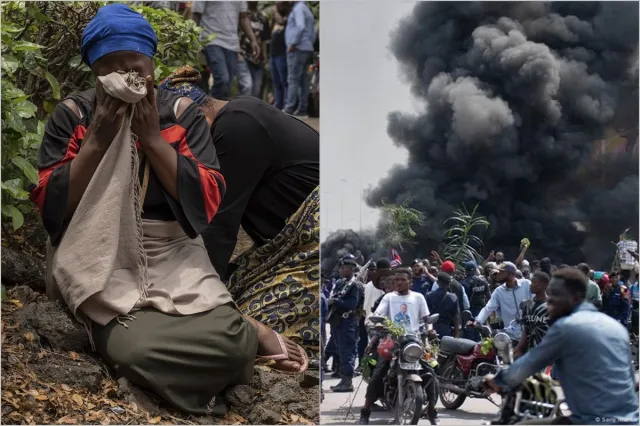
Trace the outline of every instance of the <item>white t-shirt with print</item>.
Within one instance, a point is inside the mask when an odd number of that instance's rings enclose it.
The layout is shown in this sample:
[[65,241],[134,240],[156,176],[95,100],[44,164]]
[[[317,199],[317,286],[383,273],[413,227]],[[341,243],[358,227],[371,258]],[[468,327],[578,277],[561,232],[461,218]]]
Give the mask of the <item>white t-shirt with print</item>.
[[382,316],[388,318],[395,324],[403,327],[409,333],[416,334],[419,332],[420,324],[423,318],[429,315],[429,310],[425,299],[423,295],[419,293],[411,291],[405,295],[401,295],[394,291],[385,295],[381,301],[375,313],[378,316]]

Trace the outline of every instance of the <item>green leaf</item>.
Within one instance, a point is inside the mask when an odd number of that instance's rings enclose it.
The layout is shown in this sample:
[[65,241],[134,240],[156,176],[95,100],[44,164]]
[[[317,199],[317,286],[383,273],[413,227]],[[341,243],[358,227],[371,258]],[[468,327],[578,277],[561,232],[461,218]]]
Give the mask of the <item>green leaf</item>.
[[42,136],[36,133],[26,133],[21,139],[20,141],[23,148],[26,149],[37,147],[39,147],[39,146],[41,142]]
[[60,86],[57,80],[50,72],[46,71],[44,75],[47,80],[51,86],[53,92],[53,96],[55,100],[60,100],[61,95],[60,92]]
[[35,168],[31,163],[22,157],[19,156],[11,158],[11,162],[15,165],[20,169],[21,169],[24,174],[31,183],[37,184],[39,179],[37,170]]
[[27,96],[22,90],[16,87],[12,86],[5,85],[2,90],[3,92],[2,94],[5,99],[12,100],[18,99]]
[[39,121],[37,127],[37,133],[41,139],[44,135],[45,129],[45,122],[43,121]]
[[11,55],[2,55],[2,66],[1,64],[2,70],[3,70],[10,74],[13,74],[18,70],[20,66],[20,62],[19,61],[15,56]]
[[11,112],[4,118],[3,123],[3,127],[12,129],[17,132],[23,134],[21,133],[27,132],[21,117],[17,114]]
[[44,100],[43,103],[44,108],[47,113],[47,114],[51,114],[54,112],[56,105],[55,103],[48,101]]
[[29,193],[23,189],[22,179],[13,179],[6,181],[2,182],[1,187],[4,190],[8,193],[14,198],[21,200],[29,200]]
[[45,47],[44,46],[34,43],[21,40],[14,42],[13,49],[15,51],[36,51],[41,49]]
[[13,110],[22,118],[29,118],[34,117],[37,111],[37,107],[32,103],[28,101],[24,101],[16,105],[14,105]]
[[24,217],[22,213],[15,206],[11,205],[2,205],[2,215],[12,218],[12,225],[15,230],[19,229],[24,223]]
[[7,293],[6,295],[6,290],[4,284],[2,284],[0,285],[1,291],[1,301],[4,302],[8,300]]

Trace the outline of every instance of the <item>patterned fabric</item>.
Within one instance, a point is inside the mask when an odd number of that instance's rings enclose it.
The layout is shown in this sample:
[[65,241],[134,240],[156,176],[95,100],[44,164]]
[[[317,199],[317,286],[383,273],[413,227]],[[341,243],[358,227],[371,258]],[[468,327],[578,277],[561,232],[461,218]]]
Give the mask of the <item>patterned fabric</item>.
[[201,80],[200,72],[188,65],[179,68],[162,81],[159,86],[159,89],[170,91],[189,98],[200,106],[206,97],[206,94],[202,91],[198,85]]
[[228,288],[241,311],[302,346],[310,353],[319,353],[319,281],[320,277],[319,258],[319,187],[316,187],[278,235],[274,239],[259,247],[253,247],[236,259],[237,269],[229,279]]

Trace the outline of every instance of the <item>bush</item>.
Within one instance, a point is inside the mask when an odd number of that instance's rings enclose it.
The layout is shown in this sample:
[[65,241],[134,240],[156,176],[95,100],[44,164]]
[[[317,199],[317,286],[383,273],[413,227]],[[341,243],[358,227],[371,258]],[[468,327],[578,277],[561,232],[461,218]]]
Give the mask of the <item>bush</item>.
[[[87,24],[105,2],[61,2],[44,1],[40,2],[1,2],[2,26],[1,30],[2,44],[2,95],[2,132],[1,141],[2,169],[1,196],[3,221],[10,220],[15,230],[24,224],[24,215],[33,213],[33,206],[28,200],[27,187],[39,181],[35,164],[46,121],[58,102],[70,93],[87,89],[95,85],[90,70],[81,60],[79,53],[82,33]],[[159,39],[155,76],[156,81],[165,77],[181,65],[200,67],[200,52],[203,46],[198,39],[201,30],[191,21],[172,11],[141,6],[133,7],[150,21]]]

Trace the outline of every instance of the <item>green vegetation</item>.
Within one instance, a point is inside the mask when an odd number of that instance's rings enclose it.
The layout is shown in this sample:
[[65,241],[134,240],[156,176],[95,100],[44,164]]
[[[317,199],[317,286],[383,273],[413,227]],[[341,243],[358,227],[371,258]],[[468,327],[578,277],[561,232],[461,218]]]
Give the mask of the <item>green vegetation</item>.
[[470,213],[464,206],[454,212],[453,216],[445,221],[445,225],[449,226],[444,235],[446,243],[443,253],[443,259],[448,259],[454,262],[457,268],[462,269],[465,262],[472,260],[482,264],[483,259],[478,250],[483,246],[483,240],[473,233],[481,229],[487,229],[490,225],[488,220],[483,216],[477,215],[477,209],[477,204]]
[[386,244],[392,247],[397,247],[403,250],[403,244],[407,245],[411,245],[413,240],[417,235],[414,228],[423,224],[425,217],[423,213],[415,209],[410,207],[410,201],[406,201],[399,205],[387,204],[383,200],[383,219],[381,227],[383,238]]

